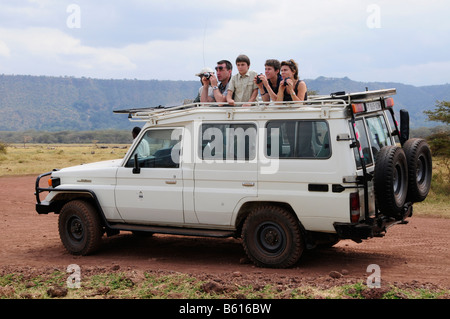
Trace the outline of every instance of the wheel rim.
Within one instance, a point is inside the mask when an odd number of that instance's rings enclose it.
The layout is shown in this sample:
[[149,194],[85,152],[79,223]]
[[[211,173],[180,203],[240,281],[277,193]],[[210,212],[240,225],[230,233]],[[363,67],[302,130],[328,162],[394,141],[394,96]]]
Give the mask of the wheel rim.
[[427,162],[424,156],[420,156],[418,159],[416,169],[416,180],[419,185],[423,184],[426,179],[427,173]]
[[67,227],[67,231],[69,236],[71,240],[79,242],[84,238],[84,227],[82,222],[80,218],[79,217],[73,216],[68,220]]
[[269,255],[277,255],[285,249],[286,243],[286,238],[285,233],[281,227],[277,224],[272,222],[267,222],[260,224],[256,230],[255,237],[256,235],[256,241],[260,250]]
[[402,198],[405,194],[405,191],[404,191],[406,180],[405,181],[406,173],[402,165],[395,165],[394,173],[393,178],[393,189],[395,196],[396,200],[401,203]]

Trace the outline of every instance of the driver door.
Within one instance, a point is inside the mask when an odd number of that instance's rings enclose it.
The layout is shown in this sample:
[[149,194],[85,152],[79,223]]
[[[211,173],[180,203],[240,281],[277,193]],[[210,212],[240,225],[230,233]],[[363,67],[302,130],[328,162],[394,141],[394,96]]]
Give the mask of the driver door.
[[[149,129],[139,136],[139,141],[124,166],[119,168],[117,172],[117,182],[115,192],[116,206],[124,221],[128,223],[147,224],[180,224],[184,223],[183,204],[183,176],[179,158],[182,132],[182,128]],[[139,171],[134,170],[136,154],[139,165]]]

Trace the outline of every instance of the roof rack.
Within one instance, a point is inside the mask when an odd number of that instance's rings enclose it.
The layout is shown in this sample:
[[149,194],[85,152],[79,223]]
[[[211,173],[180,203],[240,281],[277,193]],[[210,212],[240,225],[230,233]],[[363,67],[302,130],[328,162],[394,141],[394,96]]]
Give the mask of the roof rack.
[[146,121],[157,118],[176,116],[183,115],[189,112],[203,110],[207,109],[221,111],[226,110],[230,112],[263,111],[284,110],[288,111],[315,108],[321,108],[326,107],[340,109],[345,109],[353,100],[373,99],[390,95],[396,94],[396,89],[387,89],[383,90],[369,91],[345,94],[345,92],[339,92],[331,94],[327,96],[311,96],[307,101],[297,101],[265,102],[261,101],[249,102],[243,102],[237,103],[233,106],[223,103],[218,102],[192,103],[174,106],[164,106],[160,105],[156,107],[138,108],[115,110],[112,112],[120,114],[128,114],[129,121]]
[[175,106],[170,106],[166,107],[162,106],[146,108],[139,108],[119,110],[114,110],[113,113],[128,114],[129,120],[142,121],[146,121],[156,117],[160,118],[171,115],[175,116],[192,112],[209,109],[210,110],[239,112],[254,111],[287,110],[293,111],[292,110],[298,109],[330,107],[344,109],[348,105],[344,100],[323,99],[319,100],[311,99],[310,100],[302,101],[267,102],[257,101],[251,103],[247,102],[236,102],[234,106],[218,102],[193,103]]
[[347,100],[350,105],[350,101],[361,100],[366,100],[379,98],[397,94],[395,88],[389,88],[391,89],[386,89],[367,91],[351,93],[339,92],[332,93],[329,95],[320,96],[315,98],[316,100],[325,99],[334,99]]

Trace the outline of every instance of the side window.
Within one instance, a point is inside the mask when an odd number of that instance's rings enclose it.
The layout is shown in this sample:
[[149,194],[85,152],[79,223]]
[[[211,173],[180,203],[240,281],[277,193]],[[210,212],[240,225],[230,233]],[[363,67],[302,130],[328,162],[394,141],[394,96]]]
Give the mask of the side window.
[[234,124],[212,123],[208,123],[203,125],[202,123],[201,130],[199,156],[202,160],[254,160],[256,156],[256,126],[253,124]]
[[179,166],[180,147],[181,135],[182,129],[159,129],[157,130],[149,130],[145,133],[125,166],[126,167],[133,167],[136,153],[141,168],[178,168]]
[[[366,131],[364,123],[362,119],[357,119],[355,126],[356,137],[360,143],[360,148],[354,147],[354,154],[356,162],[357,167],[361,169],[362,165],[360,159],[360,155],[364,160],[366,166],[373,164],[373,160],[372,155],[370,151],[370,148]],[[353,138],[355,138],[352,127],[352,123],[350,121],[350,130]]]
[[392,144],[389,135],[388,129],[383,116],[378,116],[376,117],[372,117],[366,119],[368,131],[373,157],[376,159],[378,153],[382,147],[387,146]]
[[276,120],[267,123],[266,146],[266,153],[268,157],[275,158],[289,158],[322,159],[331,157],[331,148],[328,125],[326,121],[316,121]]

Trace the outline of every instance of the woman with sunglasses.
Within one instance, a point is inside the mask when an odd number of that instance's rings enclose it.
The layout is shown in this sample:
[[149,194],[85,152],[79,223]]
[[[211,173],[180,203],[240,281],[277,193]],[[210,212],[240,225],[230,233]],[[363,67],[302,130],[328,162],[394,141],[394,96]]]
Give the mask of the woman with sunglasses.
[[283,79],[280,84],[277,96],[277,101],[303,101],[307,99],[307,87],[305,82],[299,79],[298,74],[298,66],[296,62],[292,59],[281,62],[281,68],[280,70],[282,78]]

